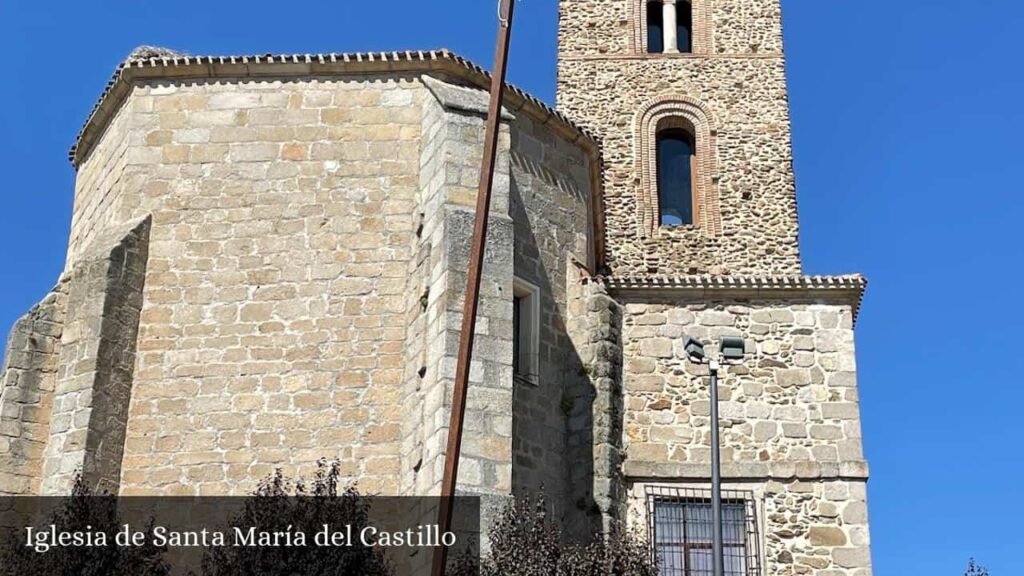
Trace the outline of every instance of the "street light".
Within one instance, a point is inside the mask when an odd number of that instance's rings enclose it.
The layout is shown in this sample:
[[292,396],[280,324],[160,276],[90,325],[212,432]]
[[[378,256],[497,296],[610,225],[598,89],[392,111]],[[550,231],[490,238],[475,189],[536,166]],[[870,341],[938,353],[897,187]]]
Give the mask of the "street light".
[[[721,476],[718,389],[718,377],[719,361],[706,359],[703,342],[687,335],[684,339],[684,350],[690,360],[696,363],[703,363],[708,360],[710,377],[710,394],[712,469],[712,513],[713,535],[713,576],[724,576],[724,565],[721,502]],[[735,337],[722,337],[719,344],[720,359],[727,362],[738,362],[743,360],[745,355],[745,342],[743,338]]]
[[745,343],[744,339],[737,337],[722,337],[720,343],[720,348],[721,356],[724,360],[731,361],[743,361],[745,354]]

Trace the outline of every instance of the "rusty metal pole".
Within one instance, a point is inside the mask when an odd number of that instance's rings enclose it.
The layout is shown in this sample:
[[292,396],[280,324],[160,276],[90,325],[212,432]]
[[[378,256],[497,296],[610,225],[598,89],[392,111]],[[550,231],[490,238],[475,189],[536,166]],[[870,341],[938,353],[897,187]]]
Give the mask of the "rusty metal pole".
[[[493,185],[499,127],[515,0],[499,0],[499,25],[483,153],[477,198],[474,228],[463,314],[445,461],[438,521],[441,534],[450,531],[457,480],[470,367],[472,354],[490,206]],[[442,545],[434,550],[432,576],[443,576],[447,564],[448,548]]]

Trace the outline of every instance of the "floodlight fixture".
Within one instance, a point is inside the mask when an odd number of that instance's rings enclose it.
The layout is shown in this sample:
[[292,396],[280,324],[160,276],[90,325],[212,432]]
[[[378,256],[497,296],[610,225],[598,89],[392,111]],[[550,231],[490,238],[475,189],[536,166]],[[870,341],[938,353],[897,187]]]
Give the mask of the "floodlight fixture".
[[686,355],[693,361],[699,363],[703,362],[705,359],[704,344],[699,340],[688,335],[685,335],[683,344]]
[[743,338],[737,337],[730,337],[726,336],[721,338],[720,345],[720,351],[722,359],[732,361],[743,360],[745,353],[745,342]]

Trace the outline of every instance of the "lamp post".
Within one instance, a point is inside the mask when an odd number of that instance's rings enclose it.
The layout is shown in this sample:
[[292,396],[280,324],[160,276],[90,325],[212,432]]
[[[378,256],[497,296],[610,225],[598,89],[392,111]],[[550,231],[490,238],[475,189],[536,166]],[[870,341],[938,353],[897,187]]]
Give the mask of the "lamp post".
[[[722,519],[720,435],[718,396],[718,372],[720,365],[718,361],[705,358],[703,342],[686,335],[684,342],[684,350],[692,362],[703,363],[707,360],[709,365],[710,383],[710,392],[712,483],[712,530],[713,572],[714,576],[724,576],[724,564]],[[727,361],[742,361],[745,354],[745,341],[738,337],[723,337],[720,341],[720,359]]]

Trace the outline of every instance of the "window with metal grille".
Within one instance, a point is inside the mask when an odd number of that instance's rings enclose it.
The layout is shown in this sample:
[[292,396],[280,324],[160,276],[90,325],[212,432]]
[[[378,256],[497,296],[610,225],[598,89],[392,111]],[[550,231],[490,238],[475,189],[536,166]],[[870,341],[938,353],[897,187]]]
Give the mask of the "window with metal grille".
[[[661,576],[712,576],[712,510],[710,490],[703,490],[650,486],[646,489],[648,512],[648,528],[653,546],[653,552],[659,562]],[[722,491],[723,552],[725,576],[761,576],[760,552],[755,503],[752,492]]]

